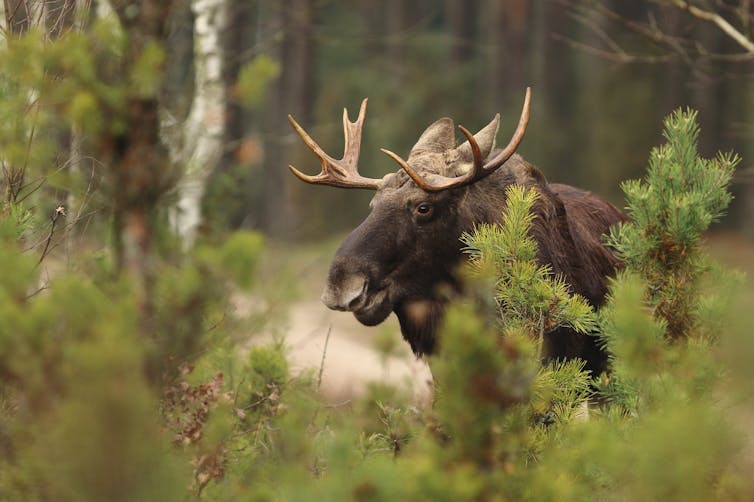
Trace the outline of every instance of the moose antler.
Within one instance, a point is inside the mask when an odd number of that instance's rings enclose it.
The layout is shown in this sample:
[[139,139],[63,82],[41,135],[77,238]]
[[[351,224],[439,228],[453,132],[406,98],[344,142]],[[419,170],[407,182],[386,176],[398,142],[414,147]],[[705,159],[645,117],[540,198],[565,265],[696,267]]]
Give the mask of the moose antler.
[[324,152],[321,148],[289,114],[288,120],[307,146],[320,160],[322,167],[321,173],[314,176],[304,174],[291,165],[289,167],[293,174],[307,183],[327,185],[344,188],[361,188],[378,190],[383,180],[363,177],[358,172],[357,166],[358,162],[363,124],[368,100],[364,99],[361,105],[359,114],[356,122],[350,122],[347,109],[344,108],[343,117],[345,143],[343,159],[338,160],[334,159]]
[[523,138],[529,121],[530,111],[531,89],[527,87],[522,113],[517,128],[507,146],[491,160],[485,163],[480,148],[472,134],[462,126],[458,126],[466,137],[472,150],[473,166],[470,171],[460,177],[448,177],[431,173],[422,175],[418,174],[408,163],[395,153],[385,149],[380,149],[386,154],[395,160],[420,188],[428,192],[436,192],[472,184],[490,175],[507,161],[515,152]]

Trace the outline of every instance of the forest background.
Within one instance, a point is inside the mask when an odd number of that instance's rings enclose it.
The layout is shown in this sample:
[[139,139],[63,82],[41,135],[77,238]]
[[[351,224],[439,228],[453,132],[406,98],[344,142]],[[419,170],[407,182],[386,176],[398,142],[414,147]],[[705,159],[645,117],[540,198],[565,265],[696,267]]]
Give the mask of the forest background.
[[[316,173],[317,164],[284,119],[289,112],[333,155],[341,153],[340,110],[346,106],[355,111],[362,98],[370,98],[360,165],[367,176],[380,177],[396,167],[378,151],[381,146],[405,154],[424,128],[439,117],[448,116],[471,129],[479,128],[501,111],[503,136],[514,128],[526,85],[533,87],[533,116],[521,154],[543,170],[548,179],[588,188],[622,206],[617,181],[639,176],[645,167],[647,151],[658,143],[662,118],[681,105],[699,110],[702,155],[734,149],[745,159],[752,158],[752,93],[752,47],[745,48],[713,22],[695,17],[671,2],[611,1],[598,2],[506,0],[476,1],[339,1],[289,0],[278,2],[230,2],[231,19],[226,42],[227,84],[234,85],[238,67],[267,54],[280,70],[259,110],[245,113],[229,102],[226,156],[219,169],[244,166],[238,171],[247,181],[242,205],[230,220],[277,236],[312,238],[351,227],[366,214],[369,194],[304,186],[281,167],[290,163]],[[738,170],[733,189],[736,199],[724,224],[753,238],[752,165],[745,162]],[[751,13],[747,2],[700,2],[738,25],[748,39]],[[173,82],[187,81],[188,64],[181,62],[174,71],[184,71]],[[243,158],[250,145],[259,146],[260,157]]]
[[[520,154],[542,169],[548,179],[588,188],[622,206],[618,182],[641,175],[649,149],[658,143],[662,118],[681,105],[699,110],[702,155],[735,149],[745,160],[753,156],[754,83],[752,77],[751,10],[748,2],[700,2],[702,16],[682,1],[505,0],[385,1],[284,0],[278,2],[246,0],[169,1],[161,39],[166,55],[159,99],[162,138],[169,146],[183,176],[174,225],[191,241],[203,218],[203,228],[252,228],[286,240],[316,239],[351,228],[366,215],[369,193],[307,187],[288,174],[287,163],[317,171],[316,161],[286,122],[290,113],[334,156],[342,149],[340,117],[342,107],[356,108],[364,97],[370,98],[360,165],[366,176],[379,177],[396,169],[378,148],[406,153],[425,126],[446,115],[471,129],[482,127],[496,112],[502,112],[503,135],[514,126],[526,85],[533,88],[533,118]],[[9,0],[6,7],[6,34],[19,34],[43,20],[52,36],[85,22],[112,12],[108,2],[63,0],[48,2]],[[753,166],[744,162],[734,178],[734,201],[724,226],[753,239]],[[74,168],[91,173],[89,166],[78,164]]]
[[[750,1],[619,0],[481,1],[174,0],[5,0],[3,7],[0,107],[0,499],[108,499],[192,495],[235,500],[251,492],[295,498],[325,490],[332,498],[438,494],[454,499],[503,493],[513,500],[634,493],[749,496],[750,435],[739,432],[749,422],[751,338],[736,300],[751,301],[751,281],[739,291],[740,278],[707,260],[698,234],[726,211],[728,170],[715,176],[714,164],[696,161],[697,128],[701,157],[734,150],[743,158],[732,177],[733,202],[710,240],[713,251],[751,270],[754,206],[754,125],[752,6]],[[529,337],[499,338],[465,306],[449,316],[448,347],[436,368],[447,384],[437,406],[425,415],[393,389],[373,388],[365,399],[334,406],[318,400],[328,345],[315,353],[320,372],[291,372],[285,357],[294,329],[281,322],[299,292],[310,287],[312,266],[319,290],[336,238],[364,218],[371,193],[307,186],[289,174],[288,163],[314,174],[318,164],[286,122],[290,113],[336,158],[342,145],[340,110],[370,98],[359,170],[374,178],[396,169],[379,147],[405,154],[427,124],[445,115],[475,131],[501,111],[503,138],[514,125],[526,85],[533,87],[533,116],[521,153],[553,180],[591,189],[622,207],[650,190],[622,181],[643,176],[649,161],[660,165],[663,118],[681,106],[700,111],[674,114],[665,137],[685,160],[668,168],[708,174],[670,177],[657,167],[651,182],[674,197],[642,231],[618,230],[626,258],[669,225],[684,244],[657,238],[670,254],[649,253],[636,269],[653,273],[619,280],[611,307],[598,315],[605,342],[616,355],[615,374],[590,384],[578,365],[539,366]],[[670,343],[663,314],[647,315],[667,294],[688,309],[667,309],[690,317],[681,343]],[[481,371],[498,376],[495,391],[518,393],[514,403],[468,392]],[[604,401],[586,427],[572,424],[596,387]],[[395,330],[373,338],[382,362],[397,353]],[[651,450],[640,470],[623,460]],[[713,210],[691,203],[710,198],[725,201]],[[272,335],[273,344],[260,346],[256,334]],[[527,219],[524,193],[515,213]],[[739,158],[723,155],[720,162],[732,168]],[[576,450],[588,457],[560,461]],[[669,457],[694,460],[675,465]],[[509,352],[494,350],[499,339]]]

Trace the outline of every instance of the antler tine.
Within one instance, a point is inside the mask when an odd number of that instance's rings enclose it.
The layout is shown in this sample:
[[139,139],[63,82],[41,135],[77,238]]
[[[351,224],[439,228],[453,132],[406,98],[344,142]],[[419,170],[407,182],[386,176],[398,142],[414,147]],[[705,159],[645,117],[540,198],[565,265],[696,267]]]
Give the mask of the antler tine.
[[511,138],[508,145],[497,155],[484,166],[484,170],[495,170],[508,160],[515,152],[524,137],[528,124],[530,116],[531,94],[531,88],[527,87],[521,115],[516,130]]
[[484,163],[484,159],[482,155],[481,150],[473,134],[467,129],[464,126],[460,125],[458,127],[467,139],[471,148],[472,152],[473,160],[473,171],[477,172],[483,169]]
[[360,151],[361,135],[366,111],[367,99],[363,99],[356,122],[350,122],[347,111],[344,107],[343,119],[345,144],[343,158],[339,160],[334,159],[325,152],[289,114],[288,120],[310,150],[319,158],[322,168],[321,172],[317,175],[306,175],[291,165],[288,166],[292,173],[301,180],[313,184],[321,184],[344,188],[356,188],[379,189],[382,183],[380,179],[367,178],[360,175],[357,167]]
[[491,174],[508,160],[515,152],[524,137],[528,124],[530,113],[531,89],[527,87],[522,113],[516,130],[507,146],[491,160],[485,164],[480,148],[473,135],[463,126],[458,126],[467,139],[471,148],[473,157],[473,167],[468,173],[457,177],[447,177],[431,173],[420,175],[409,166],[407,162],[394,153],[385,149],[381,150],[395,160],[420,188],[428,192],[436,192],[472,184]]
[[328,160],[334,160],[329,157],[295,120],[289,113],[288,118],[289,123],[290,123],[309,149],[311,150],[320,158],[322,166],[322,171],[319,175],[313,176],[304,174],[292,165],[288,166],[294,175],[305,182],[314,184],[319,183],[326,177]]
[[347,108],[344,107],[343,114],[344,140],[344,154],[343,161],[344,167],[347,167],[352,174],[358,175],[356,168],[360,152],[362,130],[368,101],[368,98],[364,98],[361,104],[358,116],[355,122],[350,122]]
[[381,151],[390,157],[400,165],[401,167],[420,188],[428,192],[435,191],[434,187],[429,183],[411,167],[409,165],[406,161],[392,151],[382,148]]

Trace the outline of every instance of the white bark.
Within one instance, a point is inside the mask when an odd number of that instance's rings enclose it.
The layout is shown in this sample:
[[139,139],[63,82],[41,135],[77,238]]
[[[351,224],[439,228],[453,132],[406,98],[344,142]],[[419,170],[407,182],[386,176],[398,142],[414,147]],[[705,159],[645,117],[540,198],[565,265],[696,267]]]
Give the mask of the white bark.
[[98,19],[103,19],[111,17],[115,15],[111,5],[108,0],[97,0],[96,5],[96,15]]
[[178,201],[171,215],[171,225],[183,242],[184,249],[189,249],[193,246],[201,219],[201,203],[209,176],[222,154],[224,131],[226,95],[222,72],[223,68],[221,36],[227,25],[227,0],[191,0],[191,8],[195,17],[194,32],[195,89],[191,109],[182,129],[181,148],[171,150],[174,162],[185,167],[184,175],[178,186]]

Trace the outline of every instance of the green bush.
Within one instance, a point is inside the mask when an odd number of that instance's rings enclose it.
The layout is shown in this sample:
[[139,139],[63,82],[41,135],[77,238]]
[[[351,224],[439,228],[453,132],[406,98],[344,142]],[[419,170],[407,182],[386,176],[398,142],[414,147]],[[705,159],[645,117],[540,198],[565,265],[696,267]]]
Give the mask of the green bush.
[[728,189],[734,169],[741,159],[733,154],[720,154],[714,159],[703,159],[698,156],[697,147],[699,128],[696,122],[696,112],[678,110],[665,120],[665,132],[666,144],[652,150],[645,180],[630,180],[622,184],[627,199],[630,222],[613,227],[609,240],[629,269],[641,275],[647,282],[648,299],[658,318],[662,319],[670,337],[688,336],[694,330],[699,311],[702,293],[696,284],[711,265],[701,249],[701,235],[711,224],[722,216],[731,200]]

